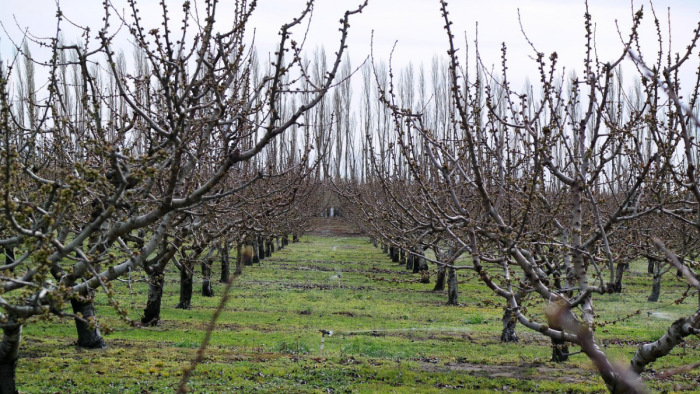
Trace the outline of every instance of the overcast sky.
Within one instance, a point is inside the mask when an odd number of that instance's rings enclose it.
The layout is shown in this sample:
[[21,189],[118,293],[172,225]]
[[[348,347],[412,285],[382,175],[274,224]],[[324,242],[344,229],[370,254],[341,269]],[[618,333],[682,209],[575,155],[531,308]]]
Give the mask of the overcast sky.
[[[508,46],[511,71],[534,77],[536,70],[529,58],[532,54],[518,24],[519,7],[524,30],[540,52],[557,51],[563,65],[569,70],[582,68],[584,36],[583,15],[585,11],[584,0],[451,0],[449,6],[459,47],[464,47],[464,34],[472,46],[478,21],[479,49],[487,64],[499,63],[501,42]],[[398,40],[393,65],[399,67],[411,61],[416,65],[422,63],[429,67],[431,59],[435,54],[444,55],[447,47],[438,0],[371,0],[364,13],[354,16],[348,43],[353,65],[357,66],[370,52],[371,35],[374,30],[374,51],[376,57],[388,58],[392,46]],[[645,11],[644,27],[649,57],[657,51],[653,22],[648,1],[610,0],[589,0],[589,9],[596,25],[598,52],[602,60],[611,60],[619,55],[621,46],[616,29],[616,20],[626,38],[631,25],[632,5],[636,11],[643,4]],[[8,33],[0,32],[0,51],[6,61],[12,52],[7,33],[15,40],[21,40],[24,28],[39,36],[55,36],[55,0],[0,0],[0,19]],[[272,50],[280,25],[299,13],[306,0],[260,0],[249,28],[256,28],[256,41],[262,56]],[[345,9],[354,8],[360,0],[316,0],[307,51],[323,44],[331,54],[335,51],[338,34],[339,21]],[[653,5],[666,33],[668,7],[671,12],[674,51],[684,50],[700,18],[700,0],[656,0]],[[65,15],[75,23],[93,26],[93,36],[99,28],[102,12],[99,0],[62,0],[60,4]],[[160,14],[158,0],[141,0],[142,18],[153,27],[160,27]],[[225,23],[230,11],[230,1],[222,0],[218,20]],[[66,41],[78,40],[78,33],[66,24],[63,31]],[[168,0],[167,4],[174,10],[173,22],[180,20],[176,14],[181,8],[182,0]],[[118,10],[127,6],[125,0],[111,0]],[[296,31],[295,39],[300,40],[304,32],[303,28]],[[121,41],[121,45],[127,47],[127,41]]]

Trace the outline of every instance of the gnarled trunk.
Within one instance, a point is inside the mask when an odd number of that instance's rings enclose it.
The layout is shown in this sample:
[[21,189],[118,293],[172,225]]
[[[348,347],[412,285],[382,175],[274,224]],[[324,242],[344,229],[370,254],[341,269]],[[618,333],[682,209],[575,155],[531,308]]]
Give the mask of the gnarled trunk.
[[424,252],[423,247],[419,246],[414,249],[416,255],[413,261],[412,272],[415,273],[419,273],[423,268],[427,269],[427,264],[425,263]]
[[7,324],[3,326],[3,337],[0,346],[0,394],[13,394],[18,392],[16,386],[16,369],[18,361],[19,346],[21,341],[22,326],[18,324]]
[[236,276],[238,276],[242,274],[243,266],[244,264],[243,253],[245,246],[242,242],[238,243],[237,247],[236,266],[234,274]]
[[[569,351],[568,344],[565,340],[557,338],[551,338],[552,348],[552,356],[550,361],[555,362],[563,362],[568,361]],[[561,326],[556,326],[552,327],[550,323],[550,328],[557,330],[562,330]]]
[[458,290],[456,270],[453,268],[448,268],[448,282],[447,280],[448,287],[448,305],[458,305]]
[[399,256],[399,248],[397,247],[392,245],[390,250],[390,254],[392,262],[397,263],[400,261]]
[[259,254],[259,246],[257,238],[255,238],[251,241],[250,245],[252,249],[252,256],[251,263],[254,264],[259,264],[261,258]]
[[644,371],[645,367],[659,358],[663,357],[670,353],[676,345],[682,342],[684,338],[690,335],[696,335],[700,332],[698,328],[700,325],[700,313],[697,313],[692,316],[676,320],[669,328],[663,336],[654,342],[640,345],[632,359],[630,366],[633,371],[639,374]]
[[258,237],[258,252],[259,260],[261,260],[265,258],[266,256],[265,245],[265,241],[263,237]]
[[202,281],[202,296],[207,297],[213,297],[214,293],[213,288],[211,282],[211,275],[212,271],[211,266],[211,260],[207,259],[201,263],[202,273],[203,276]]
[[176,309],[190,309],[193,289],[193,269],[183,262],[182,266],[180,270],[180,294],[179,303],[176,305]]
[[651,302],[657,302],[660,296],[660,291],[661,281],[662,275],[658,274],[655,273],[653,277],[652,289],[650,294],[648,297],[648,301]]
[[626,269],[629,263],[625,263],[621,262],[616,265],[616,268],[614,288],[615,289],[613,289],[615,293],[621,293],[622,291],[622,281],[625,269]]
[[95,309],[92,294],[88,294],[86,298],[82,299],[72,299],[71,302],[73,313],[82,317],[82,319],[75,318],[75,322],[78,336],[77,346],[91,349],[98,348],[105,348],[106,344],[99,331],[95,317]]
[[274,251],[274,247],[273,243],[272,238],[268,238],[265,243],[265,257],[271,257],[271,256]]
[[501,334],[500,341],[506,343],[518,343],[519,339],[516,332],[517,321],[513,313],[512,308],[506,307],[504,313],[502,320],[503,324],[503,328]]
[[662,262],[654,259],[648,259],[648,269],[649,273],[653,274],[653,278],[651,294],[649,295],[648,300],[650,302],[654,302],[658,301],[660,294],[661,281],[664,271],[662,268]]
[[[500,341],[506,343],[514,343],[520,341],[516,333],[517,319],[514,313],[512,308],[509,303],[504,309],[504,314],[502,319],[503,325]],[[521,288],[515,294],[515,299],[517,304],[520,305],[520,303],[524,298],[526,294]]]
[[446,280],[446,273],[447,271],[445,266],[441,264],[439,264],[437,269],[436,282],[433,291],[443,291],[445,290]]
[[227,283],[229,279],[230,275],[230,246],[228,241],[224,241],[221,246],[220,253],[222,265],[220,280],[221,283]]
[[208,252],[206,256],[202,261],[201,265],[202,273],[202,296],[207,297],[214,297],[214,292],[211,283],[211,279],[212,267],[214,258],[213,256],[215,249],[210,246]]
[[163,270],[159,270],[155,269],[149,274],[148,281],[148,295],[146,307],[144,310],[144,315],[141,320],[141,324],[148,326],[156,326],[160,320],[160,316],[164,279]]
[[146,307],[141,322],[144,326],[156,326],[159,322],[161,309],[164,280],[164,274],[167,263],[171,260],[178,249],[174,248],[165,253],[161,253],[153,263],[146,266],[145,269],[148,275],[148,295]]

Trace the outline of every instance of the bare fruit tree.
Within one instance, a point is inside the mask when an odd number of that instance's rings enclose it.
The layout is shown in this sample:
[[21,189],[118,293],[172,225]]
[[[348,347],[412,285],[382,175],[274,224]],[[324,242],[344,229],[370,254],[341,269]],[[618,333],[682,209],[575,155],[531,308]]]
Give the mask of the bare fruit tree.
[[[438,112],[429,106],[413,107],[402,92],[401,82],[383,82],[381,67],[375,67],[379,99],[394,116],[392,127],[380,129],[393,131],[377,160],[369,147],[367,167],[376,169],[366,183],[341,191],[360,211],[356,220],[387,241],[401,238],[410,228],[431,246],[449,245],[449,256],[436,263],[444,266],[475,271],[482,282],[505,300],[504,331],[512,321],[552,338],[554,362],[567,360],[569,344],[576,344],[593,361],[609,389],[614,392],[642,391],[636,376],[651,362],[669,352],[685,336],[697,333],[698,313],[675,322],[663,338],[639,348],[627,368],[616,368],[595,342],[595,328],[602,323],[596,316],[595,299],[620,290],[624,265],[642,255],[672,262],[695,287],[695,273],[659,239],[659,215],[667,215],[689,225],[697,218],[696,138],[698,84],[690,94],[690,103],[683,103],[677,71],[692,55],[699,35],[696,29],[686,52],[674,57],[661,46],[657,63],[648,67],[641,56],[639,35],[644,15],[641,9],[632,16],[632,29],[622,38],[618,58],[600,60],[595,49],[594,26],[586,5],[584,24],[585,51],[581,76],[562,73],[556,52],[546,56],[530,41],[538,83],[517,91],[510,80],[507,46],[503,45],[499,72],[485,66],[476,42],[472,51],[459,51],[445,2],[440,1],[448,40],[447,92],[449,99]],[[641,87],[629,95],[622,81],[623,65],[641,70]],[[694,256],[695,245],[673,237],[673,245],[684,245],[684,252]],[[471,257],[471,262],[457,268],[451,264],[461,253]],[[524,306],[524,299],[539,298],[538,308]],[[658,19],[653,18],[662,43]],[[376,137],[368,133],[369,146]],[[458,54],[466,53],[465,64]],[[412,193],[409,198],[397,191]]]
[[[237,1],[226,30],[216,20],[219,1],[183,2],[181,21],[173,23],[167,3],[161,0],[162,22],[154,27],[142,20],[137,1],[129,0],[125,16],[108,2],[104,3],[103,25],[96,33],[84,27],[84,43],[65,44],[58,33],[65,22],[62,10],[58,8],[56,37],[34,43],[50,48],[51,56],[42,62],[18,46],[20,60],[11,61],[0,79],[0,115],[2,175],[1,243],[8,255],[0,276],[3,338],[0,348],[0,392],[15,392],[14,378],[22,326],[42,317],[70,317],[76,320],[80,346],[91,347],[105,346],[94,317],[93,295],[96,290],[111,294],[110,281],[136,270],[152,270],[167,262],[175,250],[167,240],[172,230],[179,227],[186,238],[198,220],[188,220],[201,208],[230,197],[253,184],[260,177],[232,180],[232,170],[262,153],[273,141],[305,119],[306,114],[326,96],[338,73],[345,49],[350,17],[362,11],[366,2],[342,16],[337,48],[327,70],[290,111],[281,112],[280,102],[301,90],[301,43],[291,36],[311,14],[313,1],[281,29],[276,53],[260,78],[252,79],[255,59],[245,31],[257,2]],[[28,81],[23,94],[10,96],[10,83],[24,63],[23,79],[27,81],[30,66],[43,67],[49,74],[45,96],[38,98]],[[138,68],[129,73],[124,56],[114,49],[115,35],[125,33],[135,45]],[[110,297],[112,305],[124,315],[123,309]],[[65,310],[69,300],[73,310]]]

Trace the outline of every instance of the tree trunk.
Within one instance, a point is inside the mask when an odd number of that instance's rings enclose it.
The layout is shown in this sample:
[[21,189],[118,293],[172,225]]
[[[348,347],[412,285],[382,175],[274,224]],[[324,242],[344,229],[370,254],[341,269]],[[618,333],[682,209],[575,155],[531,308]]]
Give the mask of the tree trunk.
[[191,302],[193,289],[193,269],[190,267],[183,260],[182,266],[180,270],[180,295],[179,302],[176,306],[176,309],[190,309]]
[[212,268],[214,260],[214,253],[216,249],[210,246],[208,252],[206,256],[202,261],[201,265],[202,273],[202,296],[207,297],[213,297],[214,293],[211,282]]
[[421,272],[430,270],[429,269],[428,264],[424,254],[424,251],[421,252],[421,257],[419,261],[419,269]]
[[413,268],[415,258],[416,258],[413,253],[409,252],[408,257],[406,260],[406,263],[405,268],[408,270],[412,269],[412,266]]
[[654,342],[641,345],[636,352],[631,361],[631,369],[638,374],[644,371],[646,366],[657,359],[665,356],[670,353],[673,348],[683,341],[686,336],[692,335],[697,332],[696,326],[700,323],[700,313],[696,313],[694,316],[679,319],[674,322],[663,336]]
[[265,241],[263,237],[258,237],[258,250],[259,260],[263,260],[266,256],[265,245]]
[[141,320],[141,323],[146,326],[156,326],[160,319],[161,305],[163,290],[164,279],[163,270],[154,269],[149,275],[148,282],[149,287],[148,290],[148,297],[146,307],[144,310],[144,315]]
[[406,265],[406,253],[404,249],[402,248],[400,248],[399,253],[399,265]]
[[275,237],[276,246],[277,250],[280,250],[281,248],[281,242],[280,237]]
[[[512,306],[508,305],[504,308],[504,314],[502,319],[503,325],[500,341],[506,343],[515,343],[519,341],[516,333],[517,319],[513,311]],[[522,300],[526,294],[523,290],[518,290],[515,295],[516,302],[519,306]]]
[[253,240],[252,245],[253,254],[252,257],[252,264],[260,264],[260,260],[261,258],[259,252],[259,248],[257,238]]
[[443,265],[438,265],[437,271],[436,282],[433,291],[443,291],[445,290],[446,280],[446,267]]
[[16,386],[16,369],[18,361],[19,348],[21,340],[22,326],[18,324],[8,324],[3,327],[3,337],[0,346],[0,394],[13,394],[18,392]]
[[660,272],[654,274],[653,279],[651,294],[649,295],[648,300],[650,302],[657,302],[659,298],[660,294],[660,290],[662,274],[661,276]]
[[273,243],[272,238],[268,238],[265,243],[265,256],[267,257],[271,257],[271,256],[274,251],[274,247]]
[[424,264],[424,253],[423,248],[419,246],[414,249],[416,256],[415,256],[413,261],[412,272],[415,273],[419,273],[421,270],[421,268]]
[[628,263],[618,263],[616,266],[616,273],[615,278],[614,289],[613,289],[615,293],[621,293],[622,291],[622,281],[624,272]]
[[213,297],[214,293],[211,282],[212,265],[212,261],[208,256],[201,264],[202,274],[203,278],[202,279],[202,296],[207,297]]
[[229,279],[230,275],[230,247],[228,241],[224,241],[221,246],[220,253],[222,265],[220,280],[221,283],[227,283]]
[[388,246],[384,243],[382,243],[382,252],[386,254],[387,252],[388,254]]
[[3,337],[0,346],[0,394],[13,394],[18,392],[16,386],[16,370],[18,359],[19,348],[21,340],[22,326],[18,324],[8,324],[3,327]]
[[75,319],[75,322],[78,335],[77,346],[90,349],[99,348],[103,348],[108,347],[101,335],[96,323],[94,303],[93,301],[92,294],[88,294],[86,299],[82,300],[76,299],[72,299],[71,302],[73,313],[82,317],[82,319]]
[[237,248],[236,264],[236,268],[234,274],[236,276],[238,276],[242,274],[243,264],[243,254],[244,244],[242,243],[238,243]]
[[242,249],[242,261],[244,266],[251,266],[253,265],[253,261],[254,249],[251,245],[243,244]]
[[517,343],[519,340],[516,333],[516,329],[517,322],[514,316],[513,311],[511,307],[505,307],[504,314],[502,319],[503,325],[500,341],[504,343]]
[[299,241],[299,239],[298,235],[294,234],[293,233],[292,239],[292,243],[298,243]]
[[648,258],[648,269],[649,273],[653,274],[653,280],[651,293],[648,298],[648,302],[657,302],[659,298],[660,294],[661,279],[663,273],[661,265],[661,261],[653,260]]
[[448,287],[448,305],[458,305],[458,288],[456,270],[453,268],[448,268],[448,282],[447,280]]
[[[563,362],[568,361],[568,354],[569,352],[567,343],[565,340],[557,338],[551,338],[552,348],[552,355],[551,362]],[[561,326],[552,322],[550,322],[550,328],[560,331],[563,330]]]

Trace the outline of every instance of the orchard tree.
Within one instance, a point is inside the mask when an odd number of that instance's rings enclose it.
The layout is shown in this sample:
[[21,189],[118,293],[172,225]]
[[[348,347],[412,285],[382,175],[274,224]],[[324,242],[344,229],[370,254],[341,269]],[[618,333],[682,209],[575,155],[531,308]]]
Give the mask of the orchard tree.
[[[57,12],[57,36],[39,43],[51,49],[51,57],[43,63],[18,47],[26,62],[48,70],[46,94],[40,99],[27,88],[22,96],[10,96],[10,83],[18,66],[12,61],[0,80],[0,113],[2,184],[1,245],[15,255],[2,268],[5,274],[0,278],[3,338],[0,347],[0,392],[16,391],[14,378],[22,327],[38,317],[70,317],[76,319],[80,347],[104,347],[94,316],[93,295],[97,288],[111,295],[110,282],[130,272],[164,262],[151,260],[154,255],[167,259],[172,250],[164,243],[174,226],[183,226],[190,209],[237,192],[223,182],[234,167],[259,155],[270,143],[302,120],[326,96],[339,70],[352,15],[361,12],[366,3],[342,16],[338,47],[328,69],[290,112],[282,114],[278,105],[283,95],[294,95],[298,79],[284,77],[299,71],[302,48],[291,34],[311,13],[313,2],[309,2],[297,17],[281,27],[278,46],[265,75],[253,84],[250,47],[246,41],[246,27],[257,2],[237,1],[227,30],[216,21],[218,0],[198,4],[198,13],[193,12],[193,2],[182,3],[182,20],[174,24],[165,1],[160,2],[162,17],[160,25],[150,27],[142,17],[136,1],[128,1],[128,15],[121,15],[109,2],[105,2],[102,27],[96,32],[84,27],[84,43],[67,44],[58,39],[64,20],[61,8]],[[129,74],[122,57],[112,48],[119,31],[128,33],[138,52],[139,69]],[[123,309],[110,297],[110,302],[124,315]],[[130,236],[142,238],[129,244]],[[73,311],[65,311],[69,300]],[[128,247],[130,253],[116,253]],[[124,25],[113,30],[114,22]]]
[[[503,322],[515,321],[552,339],[554,362],[568,358],[568,344],[576,344],[593,361],[611,392],[635,392],[641,390],[635,376],[658,357],[665,355],[685,336],[696,333],[697,314],[675,322],[663,338],[640,347],[628,368],[615,368],[595,342],[596,315],[594,299],[615,291],[621,284],[618,259],[626,263],[648,251],[651,241],[673,261],[673,254],[654,234],[649,225],[660,212],[688,222],[687,213],[697,213],[697,183],[694,175],[697,151],[695,113],[697,93],[691,93],[691,103],[682,103],[677,79],[679,66],[689,59],[699,35],[696,29],[686,52],[663,68],[661,62],[667,49],[660,48],[657,65],[646,67],[640,52],[639,33],[643,16],[642,9],[633,15],[632,28],[622,41],[619,57],[604,62],[596,57],[592,18],[587,9],[584,20],[585,48],[582,75],[560,73],[557,54],[545,55],[531,43],[539,84],[517,92],[512,85],[508,71],[507,48],[503,46],[500,74],[486,68],[476,46],[474,72],[462,66],[445,1],[440,3],[448,37],[448,101],[440,111],[414,108],[394,82],[382,80],[381,67],[375,74],[381,103],[394,114],[393,128],[377,126],[380,134],[392,130],[395,137],[383,137],[378,146],[389,147],[381,152],[376,178],[356,189],[367,197],[358,207],[364,208],[377,200],[380,212],[362,211],[367,227],[377,230],[375,214],[379,212],[383,234],[389,234],[397,217],[404,215],[421,224],[414,229],[449,242],[453,254],[467,253],[472,259],[469,269],[508,304]],[[636,64],[642,73],[641,85],[647,88],[631,100],[623,91],[621,64]],[[396,190],[411,190],[395,179],[400,167],[406,169],[417,192],[412,193],[418,200],[414,204],[393,196]],[[538,296],[544,309],[524,308],[522,303],[528,293]],[[676,264],[692,286],[698,284],[686,264]],[[404,159],[391,160],[396,153]],[[678,158],[677,152],[685,152],[685,157]]]

